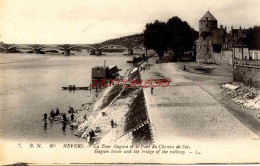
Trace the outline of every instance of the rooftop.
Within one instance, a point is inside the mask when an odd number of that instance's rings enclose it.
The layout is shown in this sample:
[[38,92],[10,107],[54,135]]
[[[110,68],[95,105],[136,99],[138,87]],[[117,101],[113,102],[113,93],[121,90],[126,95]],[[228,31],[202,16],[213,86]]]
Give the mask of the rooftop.
[[206,18],[208,18],[208,20],[213,21],[217,21],[215,17],[208,11],[206,13],[199,21],[206,21]]

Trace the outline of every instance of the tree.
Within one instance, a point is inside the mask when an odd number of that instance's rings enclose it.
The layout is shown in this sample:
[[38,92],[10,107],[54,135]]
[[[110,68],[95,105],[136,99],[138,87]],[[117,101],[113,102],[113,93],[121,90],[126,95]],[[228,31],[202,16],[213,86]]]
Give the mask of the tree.
[[176,17],[171,17],[166,24],[166,34],[168,47],[173,51],[175,55],[179,54],[183,54],[184,51],[188,51],[192,50],[193,44],[194,46],[194,42],[198,37],[198,32],[197,32],[192,28],[189,25],[186,21],[182,21],[180,18]]
[[154,49],[160,57],[162,57],[165,50],[166,52],[167,48],[167,44],[165,38],[165,32],[166,24],[163,22],[161,22],[157,20],[153,23],[150,23],[146,24],[146,28],[144,31],[144,46],[148,49]]
[[150,48],[154,49],[158,54],[161,58],[162,57],[165,50],[171,49],[174,53],[176,55],[183,54],[184,51],[191,51],[194,44],[194,42],[198,37],[198,32],[193,29],[189,25],[186,21],[182,21],[180,18],[176,17],[171,17],[173,18],[169,19],[167,23],[161,22],[157,20],[153,23],[146,24],[146,28],[144,31],[144,46],[149,49]]

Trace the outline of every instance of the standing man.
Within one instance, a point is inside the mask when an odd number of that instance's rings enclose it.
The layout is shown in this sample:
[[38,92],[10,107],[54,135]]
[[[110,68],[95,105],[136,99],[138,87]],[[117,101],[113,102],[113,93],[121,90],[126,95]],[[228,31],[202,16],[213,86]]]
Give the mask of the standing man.
[[74,118],[74,114],[72,112],[71,116],[71,120],[73,123]]
[[65,113],[62,114],[63,120],[65,122],[67,122],[67,118]]
[[56,111],[56,115],[60,115],[59,109],[57,107]]
[[53,109],[52,108],[50,115],[51,118],[54,119],[56,114],[55,114]]
[[45,113],[44,115],[44,119],[46,122],[47,118],[47,113]]

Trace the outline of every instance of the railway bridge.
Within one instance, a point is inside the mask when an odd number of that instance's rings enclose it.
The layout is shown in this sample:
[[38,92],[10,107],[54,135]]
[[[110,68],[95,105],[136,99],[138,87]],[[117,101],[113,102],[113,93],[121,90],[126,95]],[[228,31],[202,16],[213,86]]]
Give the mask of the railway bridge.
[[7,53],[12,52],[14,51],[12,50],[21,50],[25,49],[37,54],[40,53],[44,53],[44,50],[42,49],[53,49],[63,51],[63,53],[65,56],[69,56],[71,51],[76,50],[85,50],[83,49],[89,50],[91,55],[102,55],[102,51],[108,51],[108,50],[112,51],[116,51],[120,50],[124,51],[127,50],[129,55],[133,55],[133,50],[136,49],[144,49],[143,46],[138,46],[132,47],[131,45],[127,47],[128,46],[109,44],[94,44],[90,45],[84,44],[6,44],[2,42],[0,44],[0,51]]

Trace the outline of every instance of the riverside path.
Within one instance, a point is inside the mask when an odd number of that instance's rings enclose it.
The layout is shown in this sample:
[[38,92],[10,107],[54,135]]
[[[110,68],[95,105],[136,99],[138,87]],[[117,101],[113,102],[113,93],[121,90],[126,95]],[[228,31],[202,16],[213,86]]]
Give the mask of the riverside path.
[[[184,147],[187,145],[190,150],[186,153],[197,154],[194,161],[209,162],[215,161],[222,162],[232,162],[255,161],[260,159],[260,151],[259,136],[253,132],[230,113],[226,106],[219,100],[221,99],[219,84],[232,81],[232,77],[214,76],[210,76],[188,73],[180,69],[178,63],[166,63],[156,64],[153,58],[149,60],[150,66],[150,70],[141,71],[141,76],[142,80],[148,79],[167,78],[171,80],[169,87],[157,87],[153,89],[153,95],[150,88],[144,88],[146,103],[150,120],[150,126],[153,136],[154,144],[171,145],[179,145]],[[240,155],[244,153],[247,155]],[[228,156],[227,158],[223,157]]]

